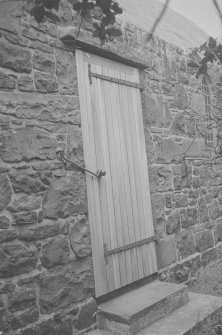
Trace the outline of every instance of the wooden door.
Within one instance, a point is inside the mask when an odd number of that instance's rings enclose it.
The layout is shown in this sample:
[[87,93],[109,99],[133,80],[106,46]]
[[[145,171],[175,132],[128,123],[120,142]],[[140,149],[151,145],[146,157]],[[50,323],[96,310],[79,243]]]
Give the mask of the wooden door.
[[139,85],[139,74],[137,69],[77,50],[77,67],[84,149],[84,153],[86,168],[94,172],[101,169],[106,171],[106,175],[99,178],[86,174],[90,224],[95,280],[96,297],[98,297],[157,272],[153,224],[152,219],[149,183],[141,105],[141,99]]

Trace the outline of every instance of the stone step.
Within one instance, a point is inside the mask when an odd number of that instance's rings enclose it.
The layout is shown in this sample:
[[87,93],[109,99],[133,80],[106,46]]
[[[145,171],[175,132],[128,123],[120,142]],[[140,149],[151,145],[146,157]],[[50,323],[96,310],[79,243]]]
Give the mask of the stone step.
[[[211,317],[221,310],[222,310],[222,298],[213,296],[191,293],[189,293],[189,302],[184,305],[176,310],[157,321],[140,331],[137,335],[191,335],[195,334],[195,329],[198,328],[201,332],[201,326],[205,320]],[[103,330],[96,329],[96,330],[91,331],[86,335],[111,335],[111,333]]]
[[104,330],[114,334],[124,335],[135,334],[155,321],[158,320],[188,302],[189,299],[186,285],[181,285],[157,281],[157,280],[150,283],[123,294],[99,305],[99,311],[97,315],[97,325],[98,329]]

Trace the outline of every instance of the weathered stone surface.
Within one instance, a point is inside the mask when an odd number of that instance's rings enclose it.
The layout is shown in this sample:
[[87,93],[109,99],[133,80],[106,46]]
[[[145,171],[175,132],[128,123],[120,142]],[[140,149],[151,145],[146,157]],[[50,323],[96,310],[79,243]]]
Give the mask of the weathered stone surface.
[[179,194],[175,194],[173,198],[174,198],[175,204],[175,205],[177,208],[186,207],[188,206],[188,201],[187,196],[186,194],[182,194],[178,193]]
[[95,321],[96,314],[98,307],[95,300],[92,300],[88,302],[80,307],[80,311],[77,318],[75,325],[77,329],[81,330],[86,328],[92,325]]
[[218,222],[215,227],[215,238],[216,242],[221,241],[222,241],[222,222]]
[[84,163],[83,154],[83,150],[82,133],[81,128],[78,126],[68,126],[67,148],[67,155],[71,161],[82,164]]
[[13,221],[12,224],[18,225],[22,225],[33,224],[37,223],[38,218],[38,214],[36,212],[30,211],[32,212],[27,212],[15,213],[13,217]]
[[160,163],[167,163],[180,162],[181,160],[181,156],[182,152],[181,149],[181,145],[177,143],[171,138],[166,138],[168,139],[160,139],[159,138],[157,152],[158,150],[157,157],[157,161]]
[[17,231],[13,229],[12,230],[8,230],[8,229],[6,230],[0,230],[0,243],[10,241],[16,239],[18,234],[17,235]]
[[57,145],[56,140],[45,132],[34,127],[27,127],[24,129],[19,129],[13,133],[0,136],[0,141],[2,144],[0,147],[0,157],[3,161],[8,162],[19,162],[23,160],[28,161],[35,159],[51,159],[55,158]]
[[74,173],[73,175],[64,177],[54,181],[50,186],[47,193],[43,203],[43,209],[45,217],[54,219],[59,218],[64,218],[70,216],[74,214],[82,214],[87,212],[87,208],[86,189],[84,177],[79,173]]
[[[10,124],[10,118],[8,117],[0,116],[0,130],[3,131],[9,131],[11,127]],[[2,168],[5,168],[2,166],[2,162],[0,166],[0,171],[1,173],[5,171],[2,171]],[[6,169],[5,173],[7,171]]]
[[17,24],[16,20],[15,20],[10,16],[2,15],[2,13],[0,13],[0,29],[3,30],[16,34],[17,32]]
[[23,75],[25,76],[20,76],[18,80],[18,88],[23,91],[27,91],[30,92],[34,91],[34,89],[33,78],[28,76],[27,76]]
[[209,151],[206,150],[206,148],[205,144],[203,140],[197,139],[194,142],[193,139],[185,139],[183,140],[182,149],[182,153],[185,153],[186,151],[186,155],[187,157],[198,158],[209,158]]
[[178,84],[178,85],[175,86],[174,91],[174,99],[176,106],[181,108],[184,109],[188,108],[189,106],[189,102],[186,90],[183,85]]
[[206,109],[205,105],[205,101],[203,95],[197,94],[196,93],[192,93],[190,98],[191,100],[191,106],[192,114],[196,115],[194,116],[197,117],[205,117]]
[[44,93],[50,93],[58,91],[58,84],[54,75],[45,73],[35,72],[34,76],[34,80],[35,86],[37,91]]
[[48,73],[54,73],[55,71],[55,64],[54,55],[45,53],[39,51],[35,51],[33,57],[32,62],[33,60],[33,67],[34,69]]
[[[79,277],[78,273],[80,270],[82,274],[84,270],[88,270],[92,266],[91,261],[89,262],[87,258],[83,258],[79,264],[77,262],[71,263],[67,266],[60,267],[60,269],[55,271],[51,273],[49,277],[42,278],[40,282],[40,305],[41,313],[49,313],[57,311],[62,309],[72,304],[79,302],[85,298],[85,290],[84,286]],[[80,266],[80,269],[77,268]]]
[[23,192],[29,194],[43,192],[47,190],[49,185],[52,178],[52,173],[50,172],[38,172],[36,173],[16,173],[10,174],[10,176],[13,188],[16,193],[21,192]]
[[175,242],[173,238],[168,238],[170,239],[162,240],[157,244],[156,245],[157,261],[158,265],[158,269],[164,268],[165,267],[173,263],[177,260],[176,255],[176,246]]
[[0,308],[0,329],[4,331],[7,331],[10,327],[8,321],[8,317],[7,312],[4,308]]
[[183,231],[177,234],[176,238],[177,244],[177,246],[180,252],[181,257],[184,258],[185,258],[194,253],[195,253],[195,246],[193,234],[191,230],[185,230],[187,231]]
[[6,294],[11,293],[15,291],[15,287],[16,287],[14,283],[10,281],[5,281],[5,282],[0,284],[0,294]]
[[0,229],[8,229],[10,226],[10,221],[8,217],[7,219],[7,217],[3,215],[4,216],[0,216]]
[[80,124],[80,111],[79,100],[78,96],[64,97],[60,95],[42,95],[26,93],[22,94],[18,93],[6,92],[0,96],[0,102],[2,106],[5,106],[5,110],[4,113],[8,113],[10,115],[18,117],[20,119],[35,119],[45,121],[74,124]]
[[34,195],[22,195],[13,200],[13,201],[8,207],[7,209],[12,212],[33,211],[31,210],[34,210],[40,208],[41,204],[41,199],[38,197]]
[[204,251],[201,255],[201,265],[204,266],[205,266],[212,261],[214,261],[218,259],[217,251],[214,247],[214,249]]
[[21,243],[18,242],[14,243],[9,243],[5,245],[0,245],[0,277],[3,278],[10,277],[22,274],[28,272],[29,272],[35,268],[37,263],[37,257],[35,251],[32,249],[28,248],[24,245]]
[[31,60],[31,52],[15,45],[12,45],[6,41],[1,40],[0,43],[0,66],[4,68],[9,68],[17,72],[21,72],[30,73],[32,69]]
[[82,220],[77,221],[73,227],[72,228],[70,234],[70,244],[72,249],[76,256],[77,257],[85,257],[89,255],[91,255],[92,250],[91,249],[90,236],[89,225],[85,219],[80,219]]
[[31,308],[24,310],[15,312],[13,315],[11,322],[10,322],[13,329],[16,329],[21,328],[25,326],[30,323],[37,321],[39,317],[39,313],[38,308]]
[[151,198],[152,206],[152,213],[154,218],[161,218],[163,216],[164,212],[164,196],[161,194],[153,194]]
[[0,191],[0,210],[4,209],[10,202],[11,200],[12,193],[9,181],[6,174],[0,174],[0,186],[1,184]]
[[160,217],[162,218],[154,218],[154,227],[155,235],[156,233],[159,238],[164,238],[166,234],[166,221],[165,217]]
[[[28,46],[28,40],[20,35],[6,32],[5,31],[4,36],[10,43],[22,46]],[[10,17],[9,21],[11,22],[12,18]]]
[[35,307],[37,298],[36,291],[32,289],[28,288],[17,291],[18,290],[9,296],[9,304],[8,306],[9,310],[13,312],[26,309],[29,308]]
[[0,72],[0,88],[9,89],[14,89],[16,86],[16,81],[14,76],[5,74],[6,73]]
[[211,230],[204,230],[195,234],[196,248],[197,251],[201,252],[209,248],[214,246],[214,242],[212,232]]
[[57,49],[56,54],[56,72],[60,90],[61,95],[62,94],[78,94],[77,73],[76,65],[75,62],[75,58],[72,52],[69,52],[62,50]]
[[209,206],[208,211],[209,209],[209,214],[211,219],[214,220],[220,217],[221,217],[222,212],[221,209],[216,201],[215,201]]
[[202,223],[210,220],[210,218],[208,213],[208,209],[207,209],[206,205],[202,204],[204,205],[200,205],[199,208],[200,223]]
[[174,213],[168,217],[166,225],[166,232],[169,236],[169,234],[177,233],[180,229],[180,218],[178,214],[178,212],[176,212]]
[[191,187],[192,185],[192,169],[191,165],[183,163],[182,165],[181,163],[181,186],[184,187]]
[[197,208],[188,208],[188,209],[183,212],[185,213],[181,213],[181,224],[182,228],[186,228],[185,229],[198,223],[198,213]]
[[186,122],[185,118],[182,113],[178,113],[178,115],[177,113],[172,124],[172,134],[175,135],[185,135],[186,133]]
[[19,239],[26,241],[32,241],[44,239],[55,235],[58,235],[60,231],[60,228],[58,223],[43,223],[45,224],[38,225],[34,225],[27,227],[21,227],[19,230]]
[[142,93],[142,103],[144,120],[144,124],[148,126],[151,126],[162,127],[166,128],[170,126],[171,118],[171,113],[169,107],[167,103],[163,101],[163,97],[159,95],[153,94],[154,95]]
[[64,318],[59,317],[57,322],[56,317],[52,318],[51,316],[50,318],[42,320],[42,321],[32,327],[28,327],[22,330],[20,335],[73,335],[72,324],[68,319],[64,321]]
[[152,193],[162,191],[166,191],[173,190],[173,183],[172,179],[173,177],[171,168],[167,166],[163,166],[159,167],[151,166],[149,169],[149,174],[151,191]]
[[201,166],[199,170],[200,172],[200,178],[201,184],[202,186],[206,186],[210,184],[211,182],[211,169],[210,171],[209,166]]
[[56,265],[63,264],[67,262],[70,251],[68,242],[67,238],[63,237],[59,237],[55,239],[52,239],[45,244],[43,245],[42,254],[42,263],[44,267],[49,268],[50,268]]

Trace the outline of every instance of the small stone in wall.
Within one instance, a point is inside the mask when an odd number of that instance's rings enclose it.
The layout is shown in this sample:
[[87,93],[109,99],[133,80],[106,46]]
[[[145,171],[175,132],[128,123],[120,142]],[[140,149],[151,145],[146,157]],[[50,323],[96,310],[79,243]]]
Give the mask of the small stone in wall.
[[166,225],[166,232],[169,236],[169,234],[177,233],[180,229],[180,218],[177,212],[174,213],[168,217]]
[[86,328],[90,326],[96,321],[95,318],[98,307],[95,300],[91,300],[91,301],[80,307],[80,311],[77,318],[75,325],[77,329],[81,330]]
[[55,66],[54,55],[49,54],[38,51],[35,51],[34,54],[32,61],[33,61],[33,67],[34,69],[48,73],[54,73],[55,69]]
[[45,244],[43,245],[42,256],[42,263],[44,267],[49,268],[50,268],[56,265],[63,264],[67,262],[70,251],[68,242],[67,238],[63,237],[58,237],[58,238],[50,240]]
[[34,86],[32,77],[26,76],[20,76],[18,82],[18,86],[19,90],[24,91],[30,92],[34,91]]
[[71,230],[70,237],[70,244],[73,251],[77,257],[85,257],[92,254],[90,239],[89,226],[84,218],[81,220],[75,223]]
[[31,60],[31,52],[15,45],[13,45],[7,42],[8,41],[1,40],[0,43],[0,66],[3,68],[9,68],[17,72],[21,72],[30,73],[32,69]]
[[13,200],[11,204],[9,205],[7,209],[12,212],[33,211],[31,210],[34,210],[40,208],[41,204],[41,199],[38,197],[34,195],[21,195]]
[[196,247],[197,251],[201,252],[209,248],[214,246],[214,242],[212,232],[211,230],[202,230],[204,231],[197,232],[195,235]]
[[10,226],[10,222],[9,218],[3,215],[1,216],[0,217],[0,229],[8,229]]
[[27,288],[26,289],[18,290],[14,292],[15,293],[9,295],[9,300],[8,309],[12,312],[13,312],[26,309],[29,308],[35,307],[37,302],[37,297],[35,289]]
[[44,93],[48,93],[57,92],[58,90],[58,84],[54,75],[50,74],[35,72],[34,77],[35,86],[37,91]]
[[58,235],[60,231],[60,227],[58,223],[59,222],[53,223],[47,223],[45,222],[44,224],[34,225],[22,227],[20,227],[19,232],[19,238],[20,240],[29,241],[35,241],[47,238],[53,236]]
[[6,174],[4,173],[2,174],[0,174],[0,210],[4,209],[9,204],[11,200],[12,192],[11,188],[10,183]]
[[180,252],[180,254],[183,259],[195,253],[195,246],[193,234],[191,230],[186,230],[177,234],[176,237],[177,246]]
[[0,72],[0,88],[9,89],[14,89],[16,86],[16,77],[11,75],[8,75],[4,73]]
[[0,243],[5,242],[11,241],[17,238],[18,234],[16,230],[12,229],[8,230],[10,229],[5,230],[4,228],[4,230],[0,230]]
[[0,278],[4,278],[11,277],[32,271],[36,266],[37,262],[37,258],[36,254],[34,250],[27,247],[23,244],[18,242],[10,243],[4,245],[0,245]]
[[19,225],[19,226],[22,225],[33,224],[37,223],[38,216],[36,212],[32,211],[28,212],[14,213],[13,220],[12,224]]
[[186,90],[183,85],[178,84],[178,85],[175,86],[174,91],[174,101],[176,106],[181,108],[184,109],[188,108],[189,106],[188,96]]

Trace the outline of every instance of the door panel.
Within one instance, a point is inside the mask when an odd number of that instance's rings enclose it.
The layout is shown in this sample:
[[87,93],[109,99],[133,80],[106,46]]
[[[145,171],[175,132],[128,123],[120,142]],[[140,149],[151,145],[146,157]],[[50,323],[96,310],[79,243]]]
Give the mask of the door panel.
[[[148,173],[142,115],[140,90],[129,83],[139,83],[139,74],[137,69],[92,55],[77,50],[77,66],[83,136],[85,164],[87,168],[94,171],[101,169],[106,171],[105,177],[96,178],[88,175],[86,177],[89,207],[89,215],[92,243],[96,293],[97,297],[155,273],[157,268],[154,242],[141,243],[142,241],[154,235],[151,208]],[[93,76],[89,78],[89,66]]]

